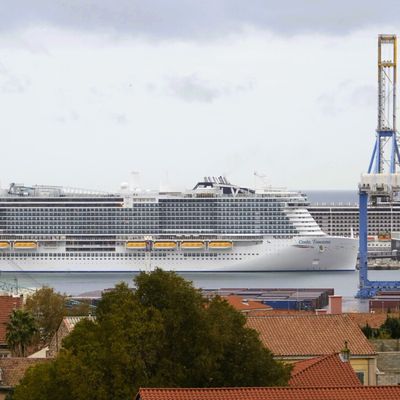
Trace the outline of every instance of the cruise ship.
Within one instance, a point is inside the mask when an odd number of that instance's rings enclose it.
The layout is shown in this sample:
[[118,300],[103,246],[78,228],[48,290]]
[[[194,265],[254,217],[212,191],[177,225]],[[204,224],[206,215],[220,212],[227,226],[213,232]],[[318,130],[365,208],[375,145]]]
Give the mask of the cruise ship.
[[[322,231],[329,235],[337,236],[352,237],[353,235],[358,236],[359,226],[359,208],[357,203],[341,202],[343,203],[315,203],[308,206],[308,210],[320,227]],[[398,200],[393,202],[382,202],[375,204],[369,204],[368,209],[368,250],[372,252],[386,251],[391,251],[391,239],[393,235],[397,235],[400,231],[400,204]]]
[[[359,209],[358,204],[347,203],[335,204],[320,203],[308,206],[308,210],[324,232],[330,235],[335,235],[349,237],[354,233],[358,235],[359,225]],[[390,236],[391,232],[400,232],[400,203],[395,202],[391,203],[370,204],[368,207],[368,235],[375,238]]]
[[225,177],[206,177],[191,190],[180,192],[143,191],[133,190],[123,184],[119,193],[106,193],[51,186],[28,186],[21,184],[13,184],[0,192],[0,271],[30,272],[126,272],[149,271],[157,267],[178,272],[243,272],[256,271],[355,270],[358,247],[357,240],[350,238],[329,236],[322,231],[307,209],[308,203],[304,194],[287,190],[268,188],[257,190],[230,184]]

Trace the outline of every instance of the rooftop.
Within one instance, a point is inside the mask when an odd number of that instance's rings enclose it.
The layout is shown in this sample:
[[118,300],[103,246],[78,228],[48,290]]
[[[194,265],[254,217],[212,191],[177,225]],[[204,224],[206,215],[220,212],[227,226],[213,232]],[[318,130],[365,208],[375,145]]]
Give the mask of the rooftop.
[[147,388],[139,390],[136,400],[243,400],[384,400],[400,398],[400,386],[357,386],[355,387],[322,387],[318,388],[292,387],[228,388],[177,389],[167,388],[153,389]]
[[238,295],[230,295],[222,297],[229,303],[229,304],[237,310],[242,312],[259,311],[267,311],[272,310],[272,307],[266,305],[259,301],[250,300]]
[[338,354],[332,354],[327,356],[300,361],[294,364],[289,385],[297,387],[338,387],[361,386],[361,384],[349,362],[343,362]]
[[22,297],[4,296],[0,296],[0,343],[6,343],[6,324],[8,323],[11,312],[15,309],[22,307],[23,301]]
[[364,327],[368,322],[368,325],[372,328],[379,328],[385,321],[388,316],[398,317],[398,314],[376,313],[348,313],[349,317],[354,321],[361,327]]
[[247,320],[247,326],[259,331],[261,342],[277,356],[289,357],[304,356],[322,356],[340,352],[343,348],[346,340],[352,356],[370,356],[375,355],[375,350],[364,335],[358,325],[348,315],[301,315],[280,315],[257,317],[249,317]]
[[68,332],[72,332],[72,331],[77,323],[81,321],[83,319],[89,319],[93,320],[95,318],[91,316],[66,316],[68,317],[64,317],[62,322],[65,326],[66,327]]
[[39,363],[48,362],[48,360],[41,358],[28,358],[7,357],[3,358],[0,358],[0,366],[1,374],[0,387],[13,387],[17,385],[24,376],[28,368]]

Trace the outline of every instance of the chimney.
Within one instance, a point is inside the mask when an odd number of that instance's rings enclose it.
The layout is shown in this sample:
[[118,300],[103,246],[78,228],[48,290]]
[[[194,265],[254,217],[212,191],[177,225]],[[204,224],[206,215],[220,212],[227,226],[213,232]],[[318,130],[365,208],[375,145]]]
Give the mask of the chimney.
[[342,314],[342,296],[336,295],[330,295],[329,297],[328,314]]
[[350,351],[348,347],[348,342],[346,341],[345,340],[344,345],[345,345],[343,349],[341,351],[339,355],[342,362],[348,362],[350,359]]

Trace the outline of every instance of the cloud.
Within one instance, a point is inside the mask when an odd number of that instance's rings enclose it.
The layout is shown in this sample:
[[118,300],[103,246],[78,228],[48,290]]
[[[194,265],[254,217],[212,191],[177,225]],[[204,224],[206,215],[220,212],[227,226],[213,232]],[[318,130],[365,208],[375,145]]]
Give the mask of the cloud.
[[376,106],[377,90],[373,85],[367,84],[355,84],[349,81],[343,81],[337,85],[337,87],[332,91],[322,93],[316,100],[318,106],[323,114],[334,117],[341,113],[346,109],[352,109],[357,108],[372,111]]
[[55,116],[55,120],[59,123],[63,124],[76,122],[80,120],[80,115],[75,110],[71,109],[67,110],[63,111],[65,112],[60,113]]
[[123,113],[115,113],[111,114],[111,119],[117,123],[119,125],[123,125],[127,124],[128,120],[127,115]]
[[174,95],[188,102],[196,101],[210,103],[222,94],[220,89],[216,87],[213,87],[211,83],[200,79],[194,75],[190,75],[182,78],[177,78],[170,80],[168,88],[169,92]]
[[367,28],[372,26],[397,24],[400,11],[400,2],[396,0],[351,0],[322,1],[300,0],[254,0],[250,1],[236,0],[167,0],[35,0],[15,0],[2,5],[2,11],[0,15],[0,29],[5,30],[46,25],[93,31],[110,31],[117,35],[132,35],[158,39],[178,38],[185,39],[216,37],[249,27],[268,30],[276,33],[291,35],[300,33],[315,32],[343,35],[355,30]]
[[377,88],[372,85],[362,85],[354,88],[351,94],[350,98],[353,104],[363,107],[363,106],[371,108],[377,106]]
[[22,93],[26,91],[30,85],[30,80],[25,77],[21,77],[14,73],[13,73],[0,62],[0,93],[7,94],[17,94]]
[[[197,75],[193,74],[177,78],[173,78],[168,81],[167,93],[176,96],[181,99],[188,102],[199,102],[210,103],[221,96],[225,96],[250,90],[253,86],[251,82],[242,84],[238,84],[214,83],[210,81],[199,78]],[[152,91],[154,89],[148,89]]]

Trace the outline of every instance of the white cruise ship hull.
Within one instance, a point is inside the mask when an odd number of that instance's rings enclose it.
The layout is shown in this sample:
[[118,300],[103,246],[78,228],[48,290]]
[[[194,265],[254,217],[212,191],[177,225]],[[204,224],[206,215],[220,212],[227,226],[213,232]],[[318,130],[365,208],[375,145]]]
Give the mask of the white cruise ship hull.
[[31,257],[20,254],[16,257],[0,257],[0,271],[11,272],[127,272],[150,271],[157,267],[178,272],[258,272],[281,271],[312,271],[355,270],[358,248],[357,240],[349,238],[322,236],[305,236],[289,239],[265,238],[257,243],[251,242],[241,242],[228,250],[214,251],[212,257],[202,251],[193,250],[184,252],[180,250],[164,251],[144,251],[133,254],[128,252],[111,254],[94,257],[83,253],[70,256],[59,254],[52,257]]

